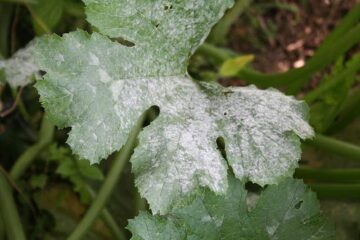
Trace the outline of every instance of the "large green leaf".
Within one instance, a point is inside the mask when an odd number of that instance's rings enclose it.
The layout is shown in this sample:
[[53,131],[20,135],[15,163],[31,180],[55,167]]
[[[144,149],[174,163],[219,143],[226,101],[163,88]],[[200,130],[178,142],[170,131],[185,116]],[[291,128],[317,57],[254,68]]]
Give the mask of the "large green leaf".
[[[164,213],[180,198],[205,185],[218,194],[227,190],[227,165],[217,148],[216,139],[221,136],[225,139],[227,159],[237,178],[244,180],[248,179],[261,185],[278,182],[280,178],[291,175],[300,156],[300,143],[297,135],[304,139],[313,135],[312,130],[306,122],[307,108],[304,104],[275,90],[263,91],[254,88],[223,88],[217,85],[205,84],[197,85],[187,74],[186,67],[189,56],[202,41],[212,26],[233,2],[224,0],[199,1],[191,0],[170,2],[165,0],[149,1],[121,1],[87,1],[90,20],[111,37],[122,37],[135,43],[132,47],[121,45],[98,33],[90,35],[82,30],[61,36],[46,36],[36,46],[35,57],[41,68],[47,72],[43,80],[38,81],[37,86],[42,102],[48,113],[58,126],[72,128],[68,141],[74,152],[84,158],[96,163],[121,147],[125,142],[134,124],[142,113],[152,106],[159,106],[160,116],[140,134],[140,143],[132,159],[133,170],[140,193],[148,200],[153,211]],[[116,27],[126,20],[126,24]],[[139,11],[144,17],[139,18]],[[150,24],[155,19],[155,25]],[[162,30],[157,32],[160,25]]]
[[307,188],[300,180],[286,179],[279,184],[267,187],[257,199],[252,199],[254,206],[248,206],[249,197],[243,183],[229,176],[229,187],[225,196],[219,196],[207,190],[203,194],[178,205],[165,216],[154,216],[143,212],[133,220],[129,220],[129,229],[133,234],[132,240],[212,240],[292,240],[329,240],[334,239],[334,233],[332,227],[320,214],[319,205],[316,199],[316,195]]

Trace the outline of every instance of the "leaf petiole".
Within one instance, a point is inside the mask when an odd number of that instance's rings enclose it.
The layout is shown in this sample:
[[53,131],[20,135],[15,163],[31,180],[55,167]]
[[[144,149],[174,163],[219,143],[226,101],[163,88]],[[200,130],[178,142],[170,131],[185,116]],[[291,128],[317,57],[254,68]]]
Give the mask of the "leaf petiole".
[[347,157],[354,160],[359,160],[360,162],[360,147],[353,144],[342,141],[329,137],[319,134],[317,134],[315,138],[311,140],[305,142],[313,146],[331,153],[338,154],[336,155]]
[[318,197],[322,199],[338,199],[336,200],[345,199],[350,199],[359,200],[360,198],[360,184],[309,184],[310,188],[317,193]]
[[24,232],[17,209],[15,203],[12,193],[5,175],[4,175],[3,171],[0,171],[0,210],[1,216],[4,221],[3,221],[6,231],[8,239],[25,240],[26,238]]
[[132,132],[130,134],[126,143],[120,151],[116,155],[114,160],[114,164],[107,176],[101,188],[87,212],[81,221],[74,230],[69,237],[68,240],[77,240],[82,238],[87,232],[91,227],[97,217],[103,209],[112,193],[114,188],[116,185],[123,169],[125,165],[131,157],[134,148],[136,144],[137,137],[142,128],[143,122],[146,115],[144,114],[139,120]]
[[295,170],[295,177],[304,179],[309,180],[314,180],[317,182],[329,182],[336,183],[355,182],[359,182],[360,184],[360,169],[331,169],[317,168],[305,167],[301,167]]

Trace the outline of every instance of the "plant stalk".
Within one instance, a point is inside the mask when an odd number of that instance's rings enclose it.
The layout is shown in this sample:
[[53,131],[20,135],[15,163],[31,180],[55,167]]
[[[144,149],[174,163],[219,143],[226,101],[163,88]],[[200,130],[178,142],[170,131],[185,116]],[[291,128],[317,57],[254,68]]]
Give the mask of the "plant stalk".
[[318,182],[331,182],[336,183],[355,182],[359,182],[360,184],[360,169],[322,169],[306,167],[301,167],[295,170],[295,177],[310,180],[314,180]]
[[[121,230],[111,214],[105,206],[101,213],[101,217],[108,227],[109,229],[112,233],[116,240],[125,240],[127,239],[124,232]],[[87,187],[93,199],[95,198],[96,194],[96,192],[89,186]]]
[[320,134],[317,134],[315,138],[306,142],[313,146],[331,153],[337,154],[337,155],[349,158],[349,159],[358,160],[360,161],[360,147],[350,143],[345,142],[332,138],[324,136]]
[[313,57],[306,63],[304,67],[300,68],[292,69],[286,72],[282,73],[266,74],[255,71],[256,70],[245,69],[239,72],[238,77],[247,81],[258,85],[262,87],[279,86],[286,84],[290,80],[298,86],[298,83],[305,84],[308,78],[316,72],[322,69],[340,56],[347,52],[353,46],[360,41],[360,24],[358,24],[341,38],[333,42],[333,45],[327,45],[327,47],[320,47]]
[[234,5],[214,27],[211,32],[208,38],[208,41],[216,45],[221,45],[225,44],[226,38],[227,35],[232,25],[248,6],[251,4],[252,0],[236,0]]
[[1,216],[4,221],[4,226],[6,230],[8,239],[20,240],[24,240],[26,239],[25,235],[20,219],[15,203],[12,193],[12,191],[4,174],[1,170],[0,173],[0,210]]
[[359,200],[360,198],[360,184],[310,184],[311,189],[316,192],[319,198],[321,199],[325,199],[350,200],[348,199]]
[[21,97],[22,91],[21,87],[19,91],[16,89],[11,89],[12,94],[13,98],[14,100],[15,98],[16,106],[17,108],[24,119],[25,121],[29,122],[30,120],[30,116],[26,109]]
[[52,141],[53,136],[54,132],[54,127],[53,125],[46,116],[43,116],[39,137],[39,138],[36,144],[30,147],[17,159],[10,172],[10,177],[14,180],[18,180],[21,176],[31,164],[36,157],[38,156],[41,151],[49,145]]
[[113,217],[108,210],[104,208],[101,213],[101,216],[103,220],[109,228],[116,240],[125,240],[127,239],[124,232],[121,230],[116,222]]
[[142,126],[144,119],[145,114],[138,122],[135,128],[130,134],[128,139],[126,143],[123,147],[117,154],[114,160],[114,164],[107,176],[101,188],[90,207],[81,221],[74,230],[69,237],[68,240],[78,240],[83,238],[94,222],[106,204],[113,191],[113,190],[121,175],[121,173],[125,165],[131,157],[134,148],[136,144],[137,137],[142,128]]

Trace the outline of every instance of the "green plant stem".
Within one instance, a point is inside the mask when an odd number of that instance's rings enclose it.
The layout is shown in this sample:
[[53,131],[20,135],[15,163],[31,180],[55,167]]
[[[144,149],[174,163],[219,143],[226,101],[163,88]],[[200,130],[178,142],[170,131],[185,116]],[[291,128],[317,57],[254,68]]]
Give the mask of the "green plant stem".
[[144,116],[137,122],[136,126],[132,132],[131,132],[127,141],[123,148],[118,152],[114,160],[114,164],[107,176],[101,188],[90,207],[81,221],[74,230],[69,237],[68,240],[77,240],[82,239],[94,222],[99,214],[102,210],[106,204],[113,191],[113,190],[121,175],[121,173],[125,165],[131,157],[133,150],[136,144],[137,136],[142,128],[142,124],[144,120]]
[[325,41],[317,50],[314,55],[307,63],[303,68],[299,68],[299,70],[296,75],[296,69],[292,69],[297,77],[297,79],[292,81],[295,83],[290,87],[287,93],[292,94],[296,93],[308,82],[312,75],[321,70],[338,59],[358,43],[360,42],[360,22],[353,27],[353,28],[348,30],[343,36],[328,42]]
[[[333,42],[333,45],[327,44],[328,48],[320,47],[316,53],[302,68],[292,69],[286,72],[282,73],[264,74],[248,68],[245,68],[238,73],[238,77],[261,87],[280,86],[288,84],[290,80],[297,85],[306,83],[309,77],[329,64],[347,51],[358,42],[360,41],[360,24],[359,24],[341,38]],[[231,53],[227,50],[210,45],[210,44],[205,43],[199,48],[198,53],[208,56],[213,59],[216,63],[220,64],[232,57],[234,57],[234,53]],[[289,92],[294,92],[292,88]]]
[[339,23],[335,28],[335,29],[331,31],[330,35],[326,37],[326,38],[319,48],[329,48],[329,46],[333,45],[333,42],[343,37],[343,35],[359,22],[360,18],[360,3],[357,3],[347,14]]
[[6,230],[8,239],[25,240],[26,238],[22,226],[19,215],[17,211],[14,199],[12,195],[12,191],[4,174],[1,170],[0,172],[0,212],[4,221],[4,225]]
[[315,138],[306,142],[313,146],[326,151],[330,153],[332,153],[355,160],[360,160],[360,147],[350,143],[345,142],[332,138],[317,134]]
[[1,213],[0,214],[0,240],[5,240],[6,231],[5,230],[4,221],[3,221]]
[[114,219],[110,213],[107,209],[103,209],[101,213],[101,216],[103,220],[110,229],[112,233],[115,238],[115,239],[120,240],[125,240],[127,239],[124,233],[119,227]]
[[25,171],[28,167],[44,148],[46,148],[52,141],[53,136],[54,132],[54,127],[53,125],[45,115],[42,120],[41,128],[40,131],[39,138],[36,144],[30,147],[17,159],[10,172],[10,175],[13,180],[16,180],[20,178],[20,177]]
[[333,45],[328,44],[326,47],[320,47],[311,59],[306,63],[304,67],[290,70],[284,73],[266,74],[260,73],[256,71],[247,69],[240,72],[238,75],[240,78],[263,87],[276,86],[281,86],[288,83],[289,79],[290,80],[298,85],[299,83],[303,84],[307,82],[308,78],[316,72],[322,69],[332,62],[340,56],[347,52],[353,46],[360,41],[360,24],[357,24],[352,30],[347,33],[341,38],[333,42]]
[[359,182],[360,184],[360,169],[324,169],[305,167],[301,167],[295,170],[295,177],[298,178],[313,180],[320,182],[331,182],[335,183],[348,182]]
[[211,32],[209,36],[208,41],[216,45],[222,45],[224,44],[226,40],[226,36],[228,33],[232,25],[248,6],[251,4],[252,0],[236,0],[234,5],[225,15],[214,27]]
[[[111,214],[107,209],[105,206],[101,213],[101,217],[112,233],[116,240],[125,240],[127,239],[124,232],[121,230]],[[88,189],[93,199],[95,198],[96,194],[94,190],[89,186],[87,186]]]
[[208,57],[218,65],[220,65],[227,60],[233,57],[235,57],[239,55],[234,52],[232,52],[232,51],[225,48],[217,47],[211,44],[207,43],[203,43],[197,50],[197,53],[205,56]]
[[115,239],[120,240],[125,240],[127,239],[124,232],[120,229],[118,225],[110,213],[107,209],[104,209],[101,214],[101,216],[104,221],[110,229],[112,233],[115,238]]
[[17,102],[17,107],[20,113],[24,119],[25,121],[29,122],[31,118],[27,111],[20,95],[18,98],[18,94],[20,94],[24,91],[19,90],[19,92],[16,88],[12,88],[11,91],[13,98],[14,99],[18,99]]
[[339,200],[344,199],[348,200],[350,199],[359,200],[360,198],[360,184],[310,184],[311,189],[316,192],[319,198],[324,199],[337,199]]

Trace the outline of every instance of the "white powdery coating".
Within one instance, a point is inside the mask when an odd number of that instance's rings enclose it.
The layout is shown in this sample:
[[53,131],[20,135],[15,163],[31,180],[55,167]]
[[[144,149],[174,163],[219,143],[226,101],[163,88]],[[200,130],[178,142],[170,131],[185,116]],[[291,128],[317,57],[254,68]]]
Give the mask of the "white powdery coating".
[[[91,35],[80,30],[60,37],[48,36],[37,44],[35,54],[38,64],[47,74],[36,85],[41,97],[41,101],[55,123],[61,127],[71,127],[68,142],[76,154],[95,163],[106,157],[123,146],[132,128],[143,112],[153,106],[160,107],[160,116],[139,135],[140,143],[132,159],[133,170],[140,193],[147,199],[153,212],[166,213],[172,205],[184,196],[196,191],[201,186],[208,187],[216,193],[224,193],[227,188],[227,165],[217,148],[216,139],[220,136],[224,137],[228,161],[238,178],[242,180],[249,179],[262,185],[277,182],[280,177],[290,175],[299,157],[299,141],[295,134],[303,138],[311,136],[313,132],[305,120],[304,105],[275,91],[262,91],[255,88],[227,89],[212,86],[212,90],[201,88],[188,77],[185,69],[188,56],[202,40],[209,29],[221,15],[229,2],[209,1],[204,9],[197,7],[204,6],[205,1],[193,1],[187,0],[174,4],[172,17],[181,24],[176,27],[180,32],[168,41],[175,45],[169,46],[167,39],[157,38],[158,42],[147,41],[147,33],[142,32],[141,23],[147,25],[150,21],[131,19],[141,26],[124,32],[138,40],[134,47],[127,47],[113,42],[105,36],[95,33]],[[152,12],[153,4],[168,2],[159,0],[139,2],[139,7],[144,9],[147,18],[159,18],[169,32],[170,24],[177,24],[172,18],[157,15],[157,11]],[[88,1],[102,3],[123,12],[119,15],[133,14],[135,8],[129,0],[128,11],[112,6],[113,0],[101,1]],[[177,37],[184,36],[184,44],[177,45]],[[187,28],[197,33],[195,37],[186,34]],[[178,7],[184,8],[181,12]]]
[[226,177],[227,173],[227,168],[226,164],[217,148],[216,141],[217,135],[216,124],[207,111],[207,107],[210,103],[206,97],[191,80],[183,77],[174,77],[170,78],[159,78],[147,85],[157,87],[157,99],[153,99],[154,104],[160,107],[160,116],[140,134],[140,145],[136,150],[132,159],[133,171],[137,177],[136,183],[142,194],[149,202],[154,212],[166,213],[174,202],[182,196],[189,194],[201,186],[206,186],[218,193],[224,193],[227,187]]
[[14,88],[20,86],[24,86],[31,83],[32,78],[37,75],[39,71],[39,67],[35,63],[32,52],[34,47],[34,43],[30,42],[25,48],[19,50],[9,59],[4,60],[0,60],[0,70],[4,69],[6,80],[10,85],[10,86]]
[[304,139],[313,136],[313,131],[311,127],[305,123],[307,109],[305,104],[274,90],[263,91],[250,86],[246,88],[235,88],[223,89],[229,93],[216,95],[212,95],[212,111],[220,129],[220,136],[224,137],[226,146],[227,159],[235,174],[240,180],[249,180],[261,185],[277,182],[282,177],[291,175],[296,166],[301,153],[300,144],[298,139],[295,134]]
[[[187,62],[188,58],[195,50],[200,43],[203,42],[214,24],[221,18],[225,10],[232,6],[234,0],[184,0],[180,1],[158,0],[147,1],[141,0],[109,0],[105,1],[101,0],[84,0],[86,6],[87,19],[103,33],[111,37],[120,37],[132,42],[137,46],[141,46],[145,49],[153,50],[158,55],[171,61],[175,61],[181,64]],[[186,65],[182,65],[184,71]]]

